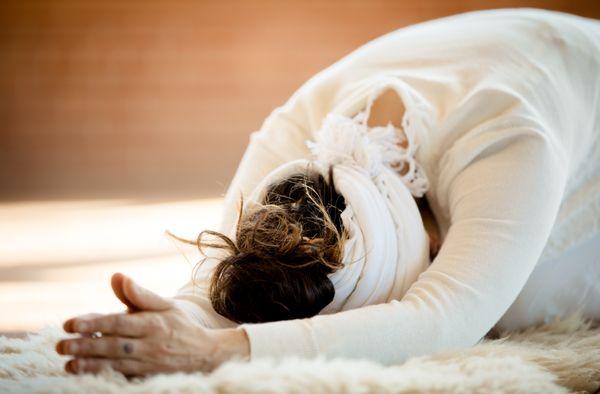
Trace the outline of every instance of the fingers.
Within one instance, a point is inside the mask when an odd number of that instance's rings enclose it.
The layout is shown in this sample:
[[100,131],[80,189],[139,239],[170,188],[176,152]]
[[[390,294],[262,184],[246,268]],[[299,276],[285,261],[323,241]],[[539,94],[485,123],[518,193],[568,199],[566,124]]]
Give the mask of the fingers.
[[95,356],[113,358],[127,358],[140,359],[151,355],[147,343],[138,339],[113,336],[108,336],[97,338],[87,338],[67,339],[59,341],[56,346],[57,353],[64,355],[72,355],[78,357],[93,357]]
[[123,283],[126,276],[120,273],[114,273],[111,278],[111,286],[115,294],[120,301],[127,306],[130,311],[135,311],[139,309],[127,298],[123,289]]
[[76,358],[66,363],[65,368],[66,371],[72,373],[86,373],[84,372],[97,373],[104,369],[109,368],[122,373],[127,376],[135,376],[146,375],[153,371],[152,365],[138,360],[130,359],[116,359],[94,358]]
[[64,328],[66,332],[73,333],[89,334],[97,332],[107,335],[114,335],[130,337],[140,337],[144,336],[151,330],[156,328],[156,319],[144,314],[136,314],[121,313],[117,314],[102,315],[95,317],[87,317],[83,316],[70,319],[64,323]]
[[[73,324],[75,320],[74,318],[72,319],[67,319],[63,325],[63,329],[67,332],[74,332]],[[77,319],[87,319],[99,317],[104,315],[99,313],[91,313],[83,315],[77,317]]]
[[130,278],[120,273],[115,273],[111,278],[111,286],[117,298],[127,306],[131,311],[144,310],[150,310],[157,311],[169,309],[172,305],[171,301],[160,296],[138,285]]
[[173,305],[171,299],[164,298],[155,293],[136,284],[131,278],[124,276],[123,279],[122,286],[123,292],[127,300],[136,307],[142,310],[159,311],[170,309]]

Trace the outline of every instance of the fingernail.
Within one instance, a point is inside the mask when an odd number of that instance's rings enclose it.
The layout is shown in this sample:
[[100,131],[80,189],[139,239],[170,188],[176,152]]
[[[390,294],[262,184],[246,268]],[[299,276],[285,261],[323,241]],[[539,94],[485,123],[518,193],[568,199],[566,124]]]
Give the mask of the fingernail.
[[76,366],[77,373],[78,372],[83,372],[84,370],[85,365],[85,361],[82,359],[77,359]]
[[75,371],[74,364],[74,360],[69,360],[65,365],[65,370],[70,373],[74,373]]
[[67,347],[67,351],[72,354],[76,353],[78,350],[78,345],[75,343],[69,343]]
[[87,330],[89,326],[88,323],[84,322],[78,322],[74,324],[76,325],[75,326],[77,330],[78,331],[85,331]]
[[69,332],[69,333],[73,331],[73,320],[67,320],[63,325],[63,330],[64,328],[65,332]]

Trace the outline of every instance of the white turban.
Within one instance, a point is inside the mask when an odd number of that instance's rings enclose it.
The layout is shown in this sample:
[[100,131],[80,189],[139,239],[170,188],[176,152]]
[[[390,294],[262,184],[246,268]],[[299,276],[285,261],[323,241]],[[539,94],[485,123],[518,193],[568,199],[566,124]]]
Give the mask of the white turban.
[[[333,165],[333,179],[336,191],[344,197],[346,206],[341,215],[342,223],[349,236],[343,243],[343,267],[328,276],[335,288],[335,298],[319,313],[324,314],[357,308],[366,305],[382,303],[401,298],[416,279],[429,265],[429,240],[413,195],[419,197],[427,190],[428,184],[426,176],[414,158],[416,147],[414,129],[405,127],[406,141],[390,122],[387,127],[368,127],[366,123],[367,113],[361,112],[353,118],[332,113],[326,117],[320,130],[315,133],[315,141],[306,142],[313,155],[312,160],[301,159],[285,163],[268,174],[255,188],[249,197],[248,203],[262,203],[268,187],[294,174],[318,171],[327,179],[329,166]],[[402,174],[397,169],[403,165],[409,170]],[[400,144],[404,141],[408,143],[405,149]]]

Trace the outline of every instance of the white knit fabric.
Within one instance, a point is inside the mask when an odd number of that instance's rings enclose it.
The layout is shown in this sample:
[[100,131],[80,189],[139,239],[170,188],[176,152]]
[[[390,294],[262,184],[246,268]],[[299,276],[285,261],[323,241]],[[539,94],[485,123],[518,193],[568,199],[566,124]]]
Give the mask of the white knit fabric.
[[[373,178],[377,177],[388,168],[395,170],[394,176],[399,177],[414,197],[422,197],[428,189],[428,179],[415,157],[418,146],[414,128],[408,128],[405,134],[390,123],[385,127],[368,127],[366,122],[373,102],[369,101],[367,110],[361,112],[352,118],[337,114],[328,114],[324,121],[321,129],[315,133],[315,141],[306,141],[308,146],[316,161],[325,166],[340,164],[348,164],[362,168]],[[402,142],[407,144],[406,148],[401,147]]]
[[[433,263],[418,277],[401,299],[309,318],[239,326],[249,335],[252,359],[264,357],[314,356],[367,358],[384,363],[398,363],[412,356],[476,344],[505,314],[535,271],[542,256],[556,256],[600,233],[599,215],[600,197],[600,149],[596,149],[600,135],[600,22],[571,15],[532,9],[507,9],[472,12],[422,23],[386,34],[368,43],[311,78],[267,118],[258,132],[254,132],[227,194],[222,230],[231,235],[241,192],[246,197],[269,172],[287,162],[312,157],[306,145],[330,113],[352,117],[366,109],[377,94],[392,88],[400,97],[406,109],[402,127],[417,139],[419,147],[414,156],[429,180],[426,197],[441,228],[443,244]],[[213,312],[207,300],[205,288],[187,284],[177,296],[199,305],[198,316],[208,326],[223,327],[236,325]],[[523,324],[537,323],[526,319]]]
[[[343,247],[343,268],[329,275],[335,289],[334,299],[320,313],[325,314],[386,302],[401,298],[429,264],[429,242],[418,208],[412,196],[422,196],[427,186],[427,179],[414,159],[415,143],[411,138],[406,148],[401,148],[402,134],[392,126],[368,128],[363,112],[353,118],[337,114],[331,114],[326,117],[320,130],[315,133],[315,141],[306,142],[313,154],[312,161],[301,159],[282,164],[266,176],[251,194],[246,204],[262,204],[268,187],[294,174],[316,171],[327,179],[329,166],[333,166],[333,178],[337,191],[344,197],[346,206],[341,215],[343,225],[348,235]],[[409,168],[405,175],[400,175],[394,168],[403,163]]]

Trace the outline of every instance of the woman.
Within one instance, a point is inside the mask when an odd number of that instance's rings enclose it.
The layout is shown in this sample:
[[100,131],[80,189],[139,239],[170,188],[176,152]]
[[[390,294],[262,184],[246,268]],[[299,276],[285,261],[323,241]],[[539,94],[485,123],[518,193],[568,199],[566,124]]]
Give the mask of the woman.
[[[229,358],[252,360],[262,357],[313,356],[367,358],[388,364],[448,348],[475,345],[491,328],[517,329],[577,311],[590,318],[600,318],[600,207],[600,22],[571,15],[532,9],[508,9],[473,12],[426,22],[392,32],[366,44],[310,79],[254,133],[225,199],[226,212],[219,233],[204,232],[197,242],[209,256],[198,275],[171,300],[159,297],[120,274],[113,276],[113,290],[133,313],[72,318],[65,323],[65,330],[84,335],[57,343],[58,352],[76,357],[65,365],[70,372],[95,372],[108,365],[130,376],[169,371],[211,370]],[[98,331],[102,337],[88,337]]]

